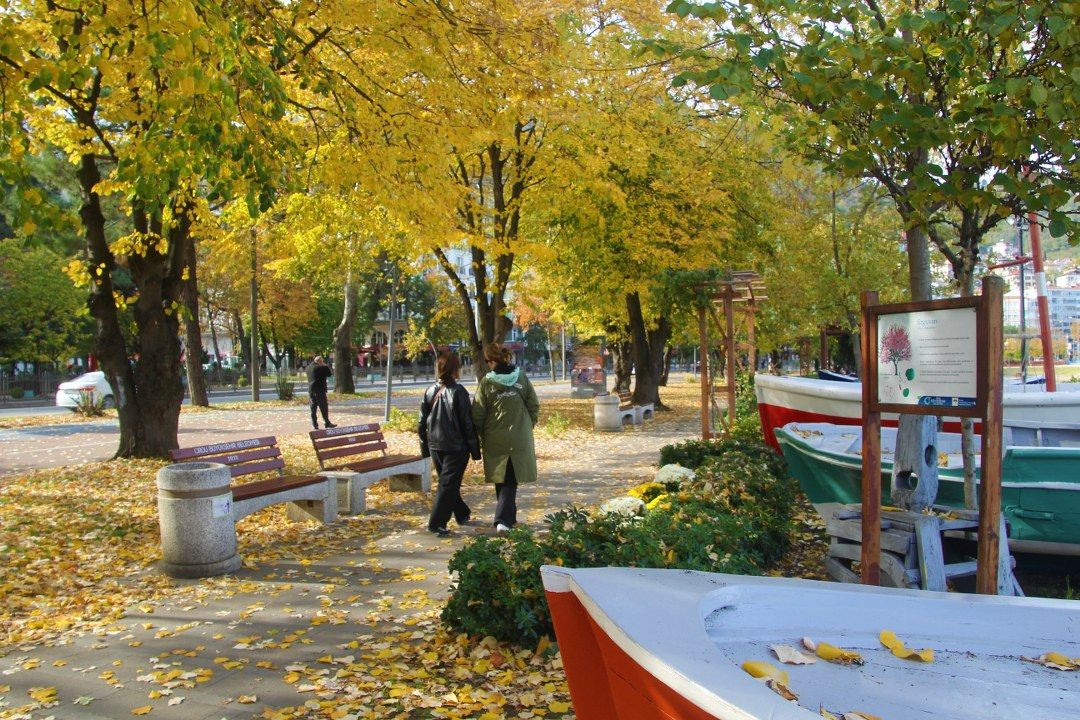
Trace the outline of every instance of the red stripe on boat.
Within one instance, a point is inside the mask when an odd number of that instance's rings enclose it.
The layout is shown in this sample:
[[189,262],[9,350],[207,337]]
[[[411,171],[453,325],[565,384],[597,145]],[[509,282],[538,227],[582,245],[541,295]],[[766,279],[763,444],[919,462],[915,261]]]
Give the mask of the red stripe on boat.
[[616,644],[592,618],[573,592],[547,592],[546,596],[554,623],[558,644],[577,720],[718,720],[715,716],[704,711],[648,672]]
[[[780,451],[774,432],[774,428],[781,427],[791,422],[812,423],[831,423],[841,425],[861,426],[862,421],[861,417],[848,417],[818,413],[806,410],[790,408],[783,406],[759,403],[758,408],[765,442],[775,450]],[[960,421],[946,421],[943,428],[945,432],[960,433]],[[893,418],[883,418],[882,425],[886,427],[897,427],[897,420]],[[975,421],[975,434],[981,433],[981,422]]]

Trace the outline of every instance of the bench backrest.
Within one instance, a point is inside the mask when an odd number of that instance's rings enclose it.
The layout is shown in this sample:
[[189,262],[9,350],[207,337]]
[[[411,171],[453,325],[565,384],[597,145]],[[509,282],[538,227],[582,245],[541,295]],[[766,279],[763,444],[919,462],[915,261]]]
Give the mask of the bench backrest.
[[310,431],[309,433],[321,468],[325,467],[327,461],[374,452],[380,452],[385,456],[387,447],[379,423],[362,424]]
[[632,397],[632,393],[627,390],[619,391],[620,402],[625,403],[630,403]]
[[221,463],[228,466],[232,477],[267,471],[276,471],[279,475],[283,474],[285,464],[274,436],[225,442],[188,448],[173,449],[169,452],[175,462],[188,462],[197,461]]

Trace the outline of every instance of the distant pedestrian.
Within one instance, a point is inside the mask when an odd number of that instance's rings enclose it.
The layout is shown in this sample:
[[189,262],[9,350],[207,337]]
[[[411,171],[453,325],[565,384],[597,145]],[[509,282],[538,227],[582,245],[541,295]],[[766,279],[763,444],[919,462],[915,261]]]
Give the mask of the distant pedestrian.
[[428,530],[442,537],[449,536],[448,521],[452,515],[459,526],[468,524],[472,513],[460,494],[462,479],[470,458],[480,459],[480,445],[471,415],[470,397],[466,388],[457,382],[460,375],[461,361],[455,353],[450,352],[439,356],[437,363],[437,382],[426,391],[421,403],[418,428],[422,457],[431,457],[438,477],[438,487],[428,523]]
[[321,410],[325,428],[333,428],[337,426],[330,422],[328,415],[327,381],[332,373],[331,369],[325,362],[323,356],[319,355],[314,358],[313,362],[307,369],[309,381],[309,395],[311,419],[314,428],[318,430],[317,412]]
[[517,524],[516,492],[518,484],[536,481],[537,475],[533,430],[539,415],[539,401],[531,383],[520,369],[511,364],[512,356],[509,350],[497,343],[485,346],[484,358],[491,370],[480,383],[472,409],[472,415],[480,439],[486,482],[495,484],[497,503],[494,521],[497,532],[506,532]]

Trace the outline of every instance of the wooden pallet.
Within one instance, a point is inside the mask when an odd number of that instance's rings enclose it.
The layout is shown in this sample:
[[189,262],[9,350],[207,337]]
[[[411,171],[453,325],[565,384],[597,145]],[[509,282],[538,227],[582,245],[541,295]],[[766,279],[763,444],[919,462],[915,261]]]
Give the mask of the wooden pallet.
[[[883,508],[881,515],[881,577],[883,585],[902,588],[920,588],[926,590],[947,591],[950,580],[976,575],[976,563],[974,559],[945,563],[946,549],[978,530],[978,512],[942,506],[933,506],[928,513]],[[861,557],[861,509],[859,505],[848,505],[837,509],[825,526],[831,538],[825,565],[830,577],[843,582],[860,582],[859,574],[851,568]],[[1008,549],[1004,516],[1001,516],[998,573],[998,595],[1024,596],[1013,573],[1014,561]]]

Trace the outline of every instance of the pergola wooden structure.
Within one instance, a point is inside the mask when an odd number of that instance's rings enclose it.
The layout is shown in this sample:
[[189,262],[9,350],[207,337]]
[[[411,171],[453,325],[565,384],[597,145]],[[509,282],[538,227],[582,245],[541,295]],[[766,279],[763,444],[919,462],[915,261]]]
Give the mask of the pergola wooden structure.
[[[701,287],[708,293],[708,303],[700,307],[698,312],[701,367],[701,407],[702,439],[710,439],[720,434],[726,436],[730,433],[735,411],[736,393],[735,373],[736,351],[739,345],[736,341],[736,312],[744,326],[747,340],[742,346],[747,351],[749,371],[753,374],[756,368],[755,317],[758,302],[766,299],[764,282],[755,271],[733,271],[725,278]],[[722,384],[717,384],[718,373],[714,373],[710,363],[712,346],[708,327],[710,317],[716,325],[720,335],[718,345],[722,348],[725,366]],[[722,413],[717,402],[717,395],[724,395],[726,402],[726,413]],[[714,432],[714,420],[718,420],[723,433]]]

